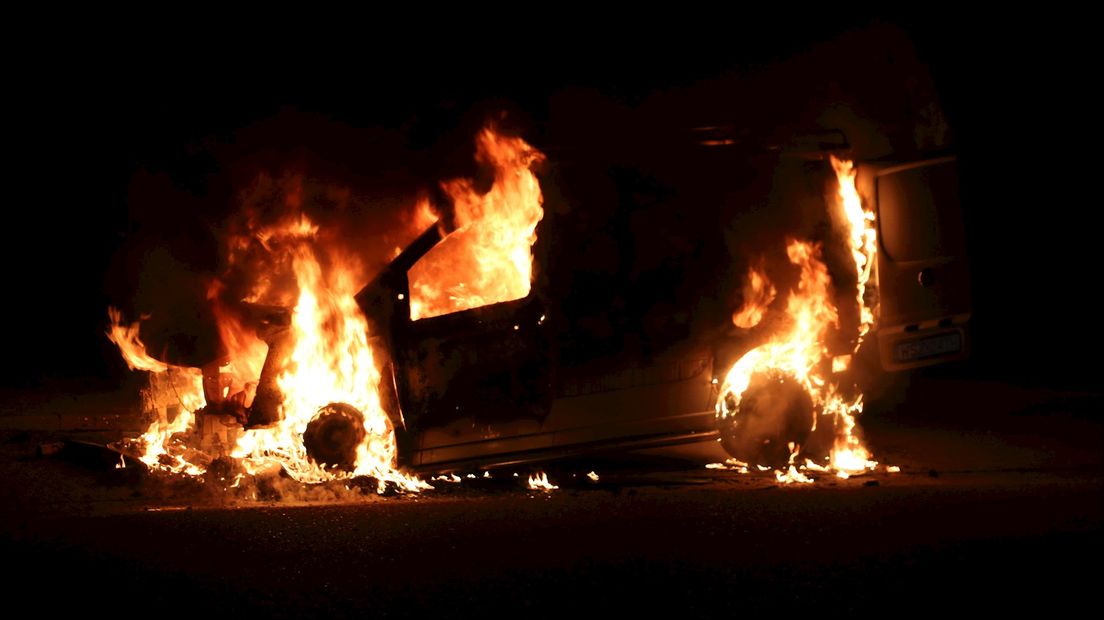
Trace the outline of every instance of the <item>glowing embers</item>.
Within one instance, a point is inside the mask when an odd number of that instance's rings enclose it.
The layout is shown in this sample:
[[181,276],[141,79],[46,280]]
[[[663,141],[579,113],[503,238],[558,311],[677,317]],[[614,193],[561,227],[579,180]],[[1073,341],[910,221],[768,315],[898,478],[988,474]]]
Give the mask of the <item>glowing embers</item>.
[[480,191],[471,179],[456,179],[442,183],[442,189],[452,202],[456,229],[415,264],[408,272],[411,319],[416,320],[526,297],[530,292],[532,273],[531,247],[536,240],[536,226],[543,216],[541,188],[532,169],[544,159],[542,154],[519,138],[502,136],[487,127],[477,137],[475,160],[493,170],[493,182],[488,190]]

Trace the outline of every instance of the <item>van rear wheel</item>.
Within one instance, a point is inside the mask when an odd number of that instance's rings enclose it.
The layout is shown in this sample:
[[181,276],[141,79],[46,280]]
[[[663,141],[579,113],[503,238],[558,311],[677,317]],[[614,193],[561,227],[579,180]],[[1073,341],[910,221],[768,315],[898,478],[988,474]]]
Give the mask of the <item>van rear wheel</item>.
[[722,446],[734,458],[749,464],[785,468],[790,458],[790,444],[804,445],[810,435],[815,407],[804,387],[790,375],[776,369],[753,373],[746,390],[741,394],[723,394],[725,415],[716,417]]

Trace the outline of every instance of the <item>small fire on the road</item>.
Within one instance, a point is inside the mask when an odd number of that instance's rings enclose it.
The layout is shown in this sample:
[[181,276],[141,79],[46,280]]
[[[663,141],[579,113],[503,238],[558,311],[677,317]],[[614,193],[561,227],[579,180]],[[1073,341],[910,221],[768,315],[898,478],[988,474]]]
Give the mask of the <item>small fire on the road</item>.
[[549,491],[559,489],[559,487],[550,483],[546,472],[539,472],[528,477],[528,485],[529,489],[534,490]]
[[794,465],[790,465],[786,471],[775,470],[774,474],[777,481],[783,484],[791,484],[795,483],[810,484],[815,481],[798,470]]

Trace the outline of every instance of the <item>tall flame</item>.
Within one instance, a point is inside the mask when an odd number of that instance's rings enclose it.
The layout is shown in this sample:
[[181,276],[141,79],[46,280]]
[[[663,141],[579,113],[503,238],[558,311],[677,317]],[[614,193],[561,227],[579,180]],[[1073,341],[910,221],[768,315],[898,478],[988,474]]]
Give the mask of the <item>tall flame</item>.
[[350,404],[363,414],[365,438],[358,447],[354,475],[369,475],[413,489],[421,483],[394,470],[395,446],[391,425],[380,404],[378,389],[379,377],[367,339],[367,324],[353,298],[356,291],[356,266],[334,261],[328,282],[307,236],[292,249],[292,267],[300,288],[290,327],[294,344],[286,366],[276,378],[282,396],[280,419],[274,427],[247,430],[239,440],[231,456],[242,459],[250,473],[281,465],[293,478],[302,482],[323,482],[346,474],[323,468],[309,459],[302,441],[303,432],[321,407],[334,402]]
[[526,297],[530,293],[532,274],[531,246],[536,242],[536,226],[543,216],[541,188],[533,170],[545,157],[520,138],[503,136],[486,127],[477,137],[476,160],[494,170],[493,184],[486,193],[480,193],[470,179],[455,179],[442,183],[442,188],[452,201],[457,229],[409,270],[411,301],[411,318],[416,320]]
[[[754,376],[759,373],[774,373],[791,378],[802,387],[811,399],[813,410],[809,412],[809,430],[815,430],[822,419],[829,422],[836,433],[829,456],[829,468],[842,478],[871,469],[877,465],[856,435],[856,417],[862,410],[862,396],[844,397],[837,384],[827,380],[831,370],[841,370],[840,358],[832,359],[825,344],[831,331],[839,329],[838,311],[832,300],[831,279],[817,244],[792,239],[787,241],[787,257],[800,271],[798,283],[787,299],[782,327],[763,344],[746,353],[725,373],[716,407],[717,415],[722,421],[740,415],[740,404]],[[856,299],[860,312],[859,343],[874,322],[874,311],[864,302],[876,251],[873,212],[864,209],[855,187],[855,173],[852,162],[831,158],[837,176],[839,205],[848,227],[848,235],[858,281]],[[770,302],[766,293],[774,290],[764,270],[752,268],[746,285],[744,307],[733,315],[733,323],[740,327],[749,327],[758,323]],[[776,478],[784,483],[809,481],[794,465],[802,446],[792,444],[788,472],[776,471]]]
[[830,161],[837,176],[840,205],[848,227],[850,245],[857,275],[857,293],[856,298],[860,312],[859,334],[855,347],[856,351],[874,322],[874,309],[866,304],[866,289],[872,274],[876,250],[876,230],[874,224],[875,216],[872,210],[864,209],[855,185],[856,172],[852,162],[848,160],[841,160],[832,155]]
[[[247,473],[254,474],[281,468],[299,482],[319,482],[364,474],[377,478],[381,492],[388,481],[408,491],[429,488],[423,481],[399,472],[395,467],[396,448],[392,426],[381,405],[378,392],[379,374],[369,345],[367,324],[354,299],[360,271],[357,260],[336,255],[328,256],[325,270],[316,249],[317,227],[302,215],[280,224],[254,231],[255,239],[290,265],[298,289],[290,327],[291,352],[275,379],[281,396],[278,421],[270,427],[249,429],[239,436],[230,456],[240,460]],[[142,461],[153,467],[195,475],[205,472],[201,463],[189,461],[187,451],[180,448],[178,436],[193,429],[197,412],[206,406],[200,369],[172,367],[149,356],[138,337],[138,324],[123,326],[120,314],[112,308],[109,338],[116,343],[131,368],[151,372],[149,398],[161,400],[175,396],[182,411],[171,421],[155,420],[141,439]],[[355,467],[351,472],[325,468],[308,458],[302,436],[319,409],[331,403],[346,403],[363,414],[364,438],[356,449]],[[245,383],[257,381],[267,346],[230,315],[216,312],[231,360],[221,371]],[[262,299],[268,292],[265,280],[255,287],[252,299]]]

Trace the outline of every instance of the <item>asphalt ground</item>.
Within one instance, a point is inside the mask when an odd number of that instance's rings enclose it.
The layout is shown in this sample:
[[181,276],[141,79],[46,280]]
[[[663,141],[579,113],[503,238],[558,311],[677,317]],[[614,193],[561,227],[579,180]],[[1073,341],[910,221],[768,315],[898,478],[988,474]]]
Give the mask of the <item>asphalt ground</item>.
[[986,383],[919,379],[871,404],[862,425],[877,459],[902,469],[841,480],[821,474],[812,485],[779,485],[771,474],[708,469],[690,453],[618,459],[607,457],[541,466],[559,490],[532,491],[525,482],[532,469],[504,470],[458,483],[434,481],[434,491],[378,496],[371,485],[340,484],[305,487],[286,481],[240,489],[117,468],[92,451],[38,457],[38,447],[58,439],[103,440],[121,431],[110,428],[23,430],[9,417],[0,436],[0,547],[8,567],[7,600],[42,613],[83,612],[176,616],[217,615],[401,617],[434,613],[461,616],[669,613],[693,617],[725,617],[752,612],[880,613],[953,612],[1069,613],[1094,605],[1104,543],[1104,427],[1099,397]]

